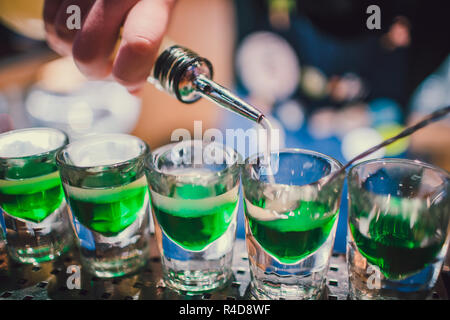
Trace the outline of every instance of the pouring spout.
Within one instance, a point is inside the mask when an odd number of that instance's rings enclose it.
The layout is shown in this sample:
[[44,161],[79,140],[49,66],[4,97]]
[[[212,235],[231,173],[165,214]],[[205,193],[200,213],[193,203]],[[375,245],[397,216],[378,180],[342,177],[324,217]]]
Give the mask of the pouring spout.
[[218,105],[228,110],[238,114],[244,117],[257,123],[260,123],[264,116],[262,112],[256,108],[251,105],[247,103],[227,89],[223,87],[215,82],[209,79],[203,75],[200,75],[195,78],[194,83],[197,92],[207,99],[212,101]]

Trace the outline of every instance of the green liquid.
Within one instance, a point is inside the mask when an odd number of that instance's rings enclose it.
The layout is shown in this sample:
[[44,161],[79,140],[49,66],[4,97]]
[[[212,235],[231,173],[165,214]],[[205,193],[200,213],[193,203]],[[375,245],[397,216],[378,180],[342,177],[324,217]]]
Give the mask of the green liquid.
[[331,215],[329,209],[321,203],[313,202],[303,201],[297,209],[282,214],[285,219],[282,218],[274,220],[263,220],[255,218],[255,210],[261,211],[265,206],[264,200],[262,203],[246,204],[245,209],[248,226],[251,231],[253,236],[266,251],[280,262],[286,264],[291,264],[299,261],[317,250],[327,239],[335,223],[337,212]]
[[177,198],[171,198],[152,193],[152,205],[153,211],[159,224],[169,238],[185,249],[192,251],[200,251],[222,236],[228,228],[232,220],[237,204],[238,199],[237,194],[237,187],[225,193],[218,196],[212,196],[216,193],[206,187],[198,185],[186,184],[176,188]]
[[146,203],[147,187],[145,183],[145,176],[143,181],[142,178],[127,185],[116,188],[106,189],[88,189],[65,186],[66,192],[68,194],[67,199],[72,212],[79,221],[82,224],[90,229],[100,233],[105,236],[115,236],[133,223]]
[[38,177],[19,180],[0,180],[0,205],[5,212],[12,216],[33,222],[39,223],[60,207],[64,197],[58,172]]
[[[349,225],[351,233],[360,253],[372,264],[378,266],[385,277],[392,279],[401,279],[409,275],[416,273],[434,261],[441,249],[444,241],[438,242],[434,242],[426,246],[421,245],[424,239],[426,232],[414,225],[411,229],[409,219],[403,219],[400,214],[395,216],[383,215],[376,219],[372,219],[369,226],[369,237],[362,234],[351,221]],[[362,215],[368,216],[366,213]]]

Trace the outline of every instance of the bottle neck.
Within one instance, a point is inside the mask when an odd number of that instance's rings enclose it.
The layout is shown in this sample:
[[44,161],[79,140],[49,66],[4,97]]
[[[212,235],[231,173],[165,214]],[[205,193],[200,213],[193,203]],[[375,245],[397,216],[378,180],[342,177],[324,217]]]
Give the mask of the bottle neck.
[[235,95],[226,88],[221,86],[212,80],[213,74],[213,68],[211,63],[206,59],[198,55],[194,52],[181,46],[172,44],[161,52],[156,61],[148,81],[153,84],[159,89],[168,93],[175,97],[180,101],[184,103],[192,103],[203,97],[228,110],[236,113],[258,123],[259,123],[264,116],[258,109],[250,105]]
[[211,79],[213,75],[213,68],[211,63],[206,59],[199,56],[194,52],[186,48],[176,45],[172,45],[165,49],[158,57],[148,80],[160,89],[174,96],[180,101],[184,103],[193,103],[202,97],[195,87],[195,79],[201,75],[206,78]]

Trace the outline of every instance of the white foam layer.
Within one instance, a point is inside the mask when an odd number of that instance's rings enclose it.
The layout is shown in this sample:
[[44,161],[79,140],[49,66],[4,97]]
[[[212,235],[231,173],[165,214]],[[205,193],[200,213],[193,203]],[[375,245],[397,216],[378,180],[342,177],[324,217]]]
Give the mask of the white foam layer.
[[104,189],[82,188],[71,186],[67,184],[63,183],[64,188],[71,198],[72,197],[84,201],[93,201],[98,202],[103,198],[107,198],[109,203],[114,196],[118,196],[123,192],[136,188],[147,186],[146,176],[142,176],[140,179],[136,180],[131,183],[118,187]]
[[23,194],[31,192],[35,192],[38,190],[37,188],[47,189],[55,187],[60,184],[59,172],[55,170],[55,172],[41,176],[24,179],[12,180],[8,180],[0,179],[0,192],[7,194]]
[[0,188],[5,187],[10,187],[19,185],[23,186],[24,185],[30,185],[42,182],[43,181],[59,178],[59,173],[60,172],[56,171],[55,172],[48,174],[40,176],[30,178],[13,180],[8,180],[0,179]]
[[271,221],[281,219],[286,219],[290,218],[286,215],[277,213],[275,210],[271,210],[262,208],[254,205],[250,203],[247,199],[244,199],[247,213],[255,219],[261,221]]
[[8,132],[0,135],[0,157],[7,158],[27,157],[51,151],[56,149],[62,146],[66,138],[64,134],[57,130],[49,128],[32,128],[28,129],[24,129]]
[[238,199],[238,189],[239,185],[237,185],[225,193],[218,196],[204,198],[202,199],[184,199],[167,197],[159,194],[151,190],[151,199],[153,204],[158,207],[158,209],[169,212],[172,214],[176,215],[177,212],[184,212],[191,211],[192,213],[199,212],[206,212],[218,207],[218,206],[229,203],[235,203]]

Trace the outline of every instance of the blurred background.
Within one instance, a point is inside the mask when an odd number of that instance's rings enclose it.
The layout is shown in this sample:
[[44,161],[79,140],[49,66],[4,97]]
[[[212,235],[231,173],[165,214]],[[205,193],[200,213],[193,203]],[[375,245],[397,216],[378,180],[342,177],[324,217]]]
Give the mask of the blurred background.
[[[344,162],[366,149],[395,134],[427,113],[450,104],[450,44],[447,0],[438,1],[400,0],[392,1],[334,0],[178,0],[168,34],[175,42],[190,48],[209,59],[214,65],[216,81],[231,88],[244,98],[265,111],[281,131],[281,146],[311,149],[324,153]],[[148,84],[139,97],[133,96],[116,83],[103,81],[88,81],[78,71],[70,58],[59,57],[46,46],[41,16],[43,0],[0,0],[0,131],[33,126],[48,126],[63,129],[73,139],[99,132],[124,132],[136,135],[148,142],[152,149],[169,142],[172,131],[180,127],[193,131],[194,120],[203,120],[203,128],[249,128],[254,125],[205,101],[186,106]],[[447,119],[420,131],[409,139],[401,141],[377,153],[374,157],[395,157],[420,159],[450,171],[450,123]],[[347,200],[343,197],[335,250],[345,251],[346,215]],[[370,16],[365,10],[372,4],[378,4],[381,11],[381,29],[369,30],[365,23]],[[238,236],[244,236],[241,211]]]

